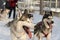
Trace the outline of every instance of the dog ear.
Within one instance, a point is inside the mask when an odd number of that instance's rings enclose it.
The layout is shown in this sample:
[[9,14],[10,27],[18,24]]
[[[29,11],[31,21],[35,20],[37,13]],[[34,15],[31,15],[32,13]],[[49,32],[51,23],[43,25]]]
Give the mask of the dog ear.
[[50,11],[50,15],[53,16],[52,11]]
[[45,13],[43,17],[43,19],[48,18],[49,14],[47,14]]
[[28,14],[28,18],[30,18],[34,16],[32,14]]

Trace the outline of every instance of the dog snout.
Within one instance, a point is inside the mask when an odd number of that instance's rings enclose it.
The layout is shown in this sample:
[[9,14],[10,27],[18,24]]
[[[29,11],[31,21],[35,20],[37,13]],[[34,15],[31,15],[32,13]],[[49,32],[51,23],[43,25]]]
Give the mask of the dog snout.
[[51,21],[52,25],[54,22],[55,21]]

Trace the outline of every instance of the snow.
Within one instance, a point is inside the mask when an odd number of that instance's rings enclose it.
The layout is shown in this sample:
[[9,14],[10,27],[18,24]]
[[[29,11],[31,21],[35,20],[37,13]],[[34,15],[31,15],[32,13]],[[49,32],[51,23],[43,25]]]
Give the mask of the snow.
[[[11,40],[10,32],[10,28],[5,25],[10,21],[8,20],[3,20],[5,21],[0,21],[0,40]],[[51,40],[60,40],[60,18],[59,17],[55,17],[54,15],[54,23],[55,21],[52,33]],[[35,23],[35,24],[40,21],[41,21],[43,16],[38,14],[40,12],[34,12],[33,16],[34,14],[34,18],[33,23]],[[34,37],[34,40],[37,40],[37,37]],[[45,39],[46,38],[42,39],[45,40]]]
[[50,11],[56,12],[60,12],[60,8],[54,8],[44,7],[44,10],[48,11],[52,10]]
[[5,22],[1,21],[0,22],[0,40],[10,40],[11,39],[10,36],[10,31],[8,27],[6,25],[5,27],[6,21]]

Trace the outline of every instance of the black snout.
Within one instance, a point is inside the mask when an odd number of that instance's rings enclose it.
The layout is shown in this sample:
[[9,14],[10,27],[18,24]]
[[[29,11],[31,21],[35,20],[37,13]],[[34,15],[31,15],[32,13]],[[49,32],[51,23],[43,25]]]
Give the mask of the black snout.
[[53,22],[55,21],[51,21],[51,24],[55,23]]

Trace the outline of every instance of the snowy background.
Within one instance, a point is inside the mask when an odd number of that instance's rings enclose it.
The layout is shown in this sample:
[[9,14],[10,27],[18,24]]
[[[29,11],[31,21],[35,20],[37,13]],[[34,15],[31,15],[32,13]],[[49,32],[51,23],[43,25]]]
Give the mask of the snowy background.
[[[5,25],[6,24],[10,21],[9,20],[12,20],[10,19],[8,20],[7,20],[0,21],[0,40],[11,40],[10,32],[10,28]],[[59,17],[55,17],[54,15],[54,23],[55,21],[52,33],[51,40],[60,40],[60,18]],[[34,18],[33,23],[36,23],[42,20],[42,15],[39,15],[39,12],[34,12],[33,16],[34,14]],[[37,37],[34,37],[34,40],[37,40]],[[45,39],[46,38],[42,39],[45,40]]]

